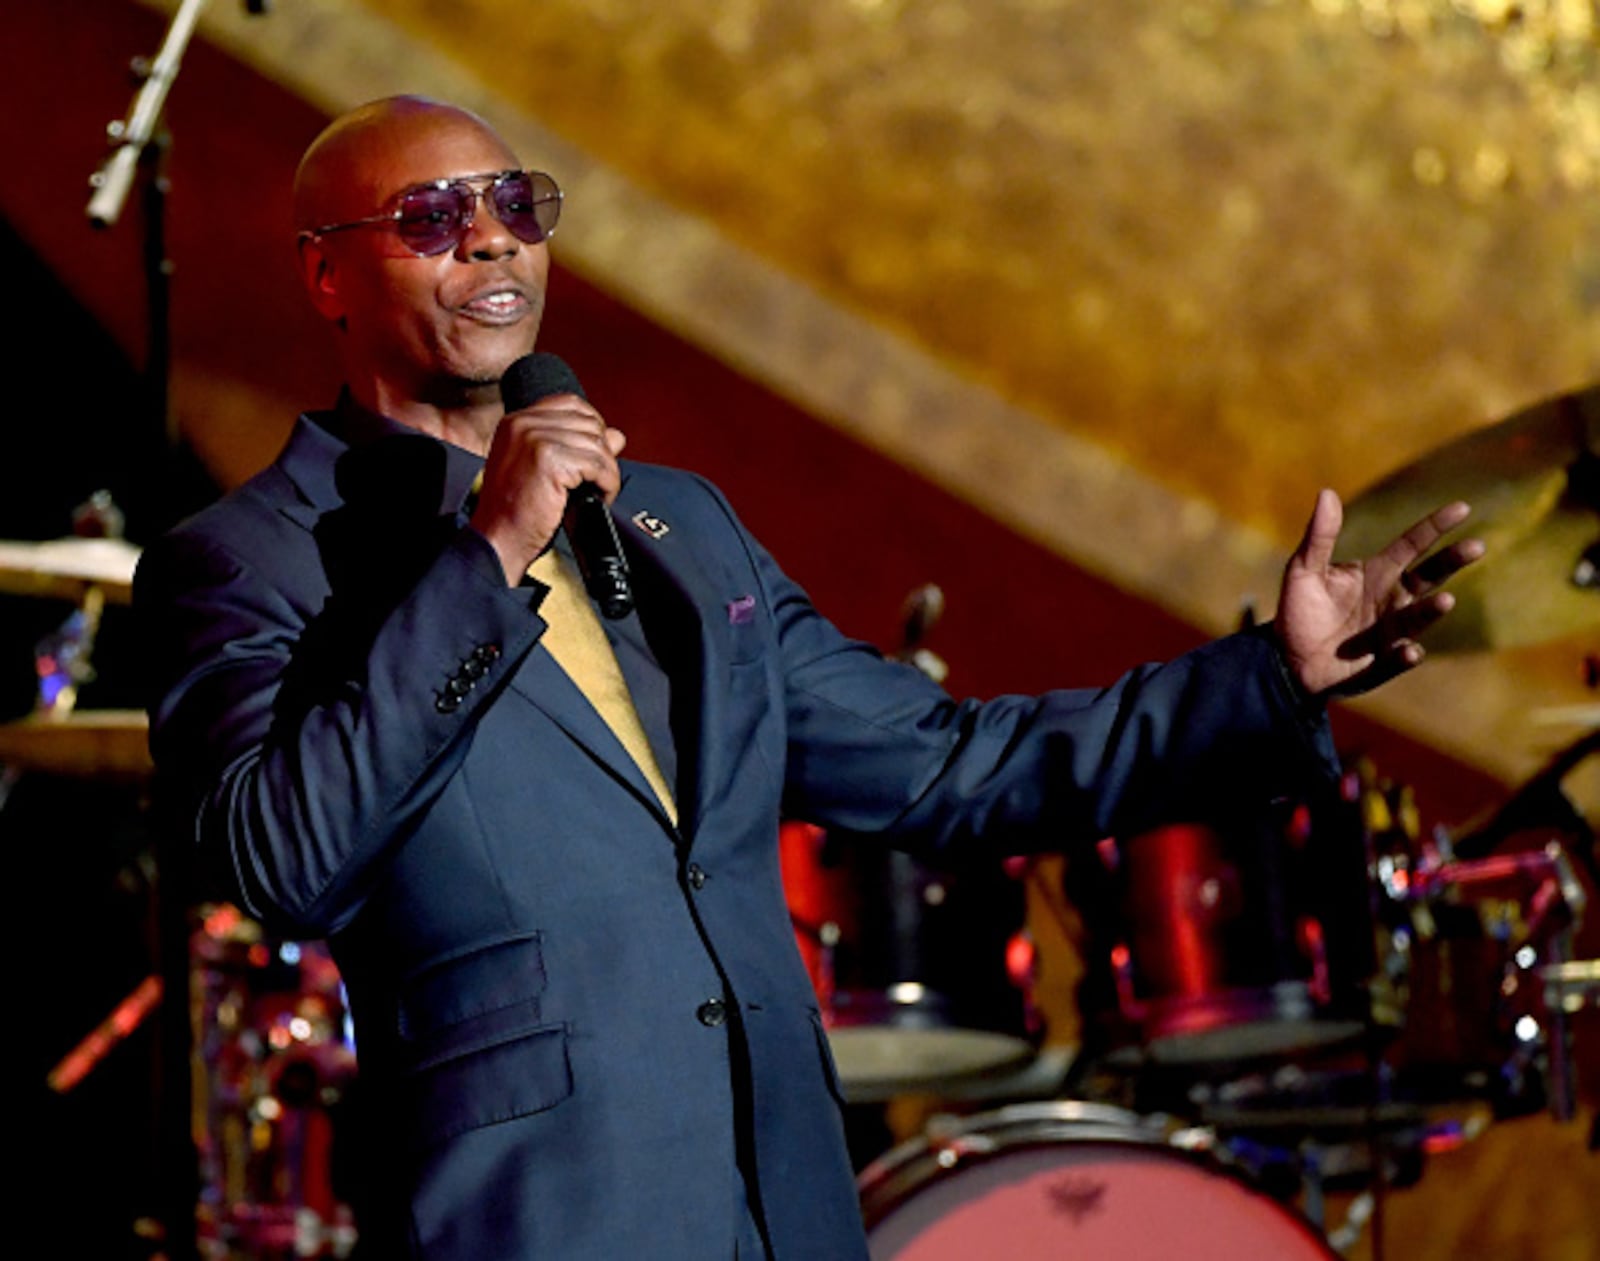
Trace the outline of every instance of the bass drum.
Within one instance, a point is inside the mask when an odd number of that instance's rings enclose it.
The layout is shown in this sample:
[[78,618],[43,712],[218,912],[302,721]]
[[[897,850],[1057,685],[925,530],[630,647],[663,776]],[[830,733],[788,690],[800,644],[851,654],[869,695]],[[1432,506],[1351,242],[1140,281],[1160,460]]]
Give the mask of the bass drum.
[[1212,1158],[1171,1146],[1166,1126],[1118,1108],[1077,1102],[1022,1104],[970,1118],[897,1147],[861,1172],[859,1186],[873,1261],[968,1261],[975,1257],[1005,1257],[1013,1261],[1169,1261],[1235,1261],[1241,1257],[1272,1258],[1276,1261],[1326,1261],[1337,1256],[1320,1235],[1290,1208],[1260,1192]]

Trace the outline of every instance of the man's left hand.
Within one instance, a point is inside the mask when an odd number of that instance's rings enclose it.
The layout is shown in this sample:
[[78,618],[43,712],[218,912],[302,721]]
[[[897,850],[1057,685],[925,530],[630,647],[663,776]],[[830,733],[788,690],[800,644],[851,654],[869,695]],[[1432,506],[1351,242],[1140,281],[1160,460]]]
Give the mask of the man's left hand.
[[1354,695],[1371,689],[1419,664],[1425,652],[1415,638],[1453,607],[1454,596],[1438,589],[1448,578],[1483,555],[1484,544],[1475,538],[1458,542],[1432,556],[1426,555],[1442,536],[1465,520],[1471,510],[1459,501],[1433,511],[1369,559],[1337,563],[1332,559],[1343,522],[1343,506],[1335,491],[1322,490],[1302,541],[1286,566],[1274,627],[1290,671],[1310,696]]

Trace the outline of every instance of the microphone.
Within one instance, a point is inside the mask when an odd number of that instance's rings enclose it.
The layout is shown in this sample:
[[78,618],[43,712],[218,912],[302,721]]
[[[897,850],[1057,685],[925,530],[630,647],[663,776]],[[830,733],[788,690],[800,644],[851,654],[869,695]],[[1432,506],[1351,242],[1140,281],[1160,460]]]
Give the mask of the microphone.
[[[587,481],[570,493],[568,529],[577,561],[587,591],[607,618],[620,619],[631,611],[634,603],[628,565],[612,518],[599,489]],[[551,395],[568,393],[587,398],[575,374],[563,360],[547,352],[533,352],[514,361],[505,371],[499,387],[506,412],[519,411]]]

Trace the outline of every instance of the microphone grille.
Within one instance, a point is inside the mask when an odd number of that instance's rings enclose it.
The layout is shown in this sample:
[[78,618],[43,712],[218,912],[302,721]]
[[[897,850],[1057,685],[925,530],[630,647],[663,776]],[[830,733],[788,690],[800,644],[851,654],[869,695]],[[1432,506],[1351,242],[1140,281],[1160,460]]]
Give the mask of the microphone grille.
[[577,377],[570,367],[556,355],[545,352],[533,352],[514,361],[503,374],[500,385],[502,399],[507,411],[517,411],[551,395],[568,393],[586,397]]

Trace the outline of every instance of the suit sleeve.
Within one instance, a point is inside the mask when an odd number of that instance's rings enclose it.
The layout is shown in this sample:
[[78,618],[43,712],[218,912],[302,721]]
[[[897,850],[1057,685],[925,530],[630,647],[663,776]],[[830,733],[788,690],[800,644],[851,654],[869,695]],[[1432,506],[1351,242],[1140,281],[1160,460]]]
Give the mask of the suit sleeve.
[[151,742],[171,818],[191,838],[202,872],[223,879],[225,892],[253,915],[286,932],[316,937],[338,930],[355,914],[387,853],[400,844],[464,757],[475,716],[536,640],[544,624],[505,583],[486,543],[469,530],[457,530],[396,604],[353,633],[341,632],[337,609],[321,596],[310,539],[263,516],[247,562],[238,551],[193,527],[168,536],[145,553],[134,588],[152,671]]
[[958,702],[913,667],[886,661],[871,647],[843,636],[735,520],[755,563],[775,627],[787,725],[785,808],[790,815],[852,832],[880,834],[918,851],[955,857],[978,843],[1019,851],[1067,848],[1108,835],[1129,835],[1175,818],[1196,818],[1326,791],[1339,769],[1324,708],[1300,694],[1266,628],[1228,636],[1164,663],[1140,666],[1106,687]]

